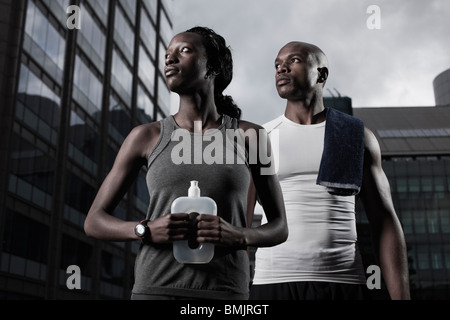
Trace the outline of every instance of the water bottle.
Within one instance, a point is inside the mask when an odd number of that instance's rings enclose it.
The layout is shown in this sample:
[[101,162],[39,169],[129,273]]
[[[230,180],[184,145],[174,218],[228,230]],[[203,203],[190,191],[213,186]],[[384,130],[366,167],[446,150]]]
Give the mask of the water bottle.
[[200,264],[210,262],[214,255],[214,244],[210,243],[199,243],[196,241],[197,225],[196,217],[200,214],[210,214],[217,215],[217,206],[214,200],[208,197],[200,197],[200,189],[198,185],[198,181],[192,180],[194,181],[190,181],[190,187],[188,190],[188,196],[180,197],[174,200],[171,206],[171,213],[189,213],[191,222],[190,231],[188,235],[188,240],[184,240],[174,241],[173,246],[173,253],[176,260],[181,263],[189,263]]

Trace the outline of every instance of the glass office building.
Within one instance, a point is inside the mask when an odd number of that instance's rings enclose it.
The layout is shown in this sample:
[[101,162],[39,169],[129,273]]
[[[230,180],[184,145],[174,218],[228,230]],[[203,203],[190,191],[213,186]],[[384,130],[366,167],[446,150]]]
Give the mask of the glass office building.
[[[389,180],[394,205],[404,231],[408,251],[411,291],[412,299],[433,299],[448,300],[450,296],[450,106],[434,106],[436,107],[380,108],[353,108],[355,116],[363,120],[376,136],[380,144],[383,162],[383,168]],[[366,265],[375,264],[368,231],[368,226],[363,207],[359,206],[358,211],[360,238],[360,246],[363,250]],[[373,292],[377,296],[385,296],[385,289],[380,292]]]
[[[133,126],[164,118],[170,112],[170,93],[166,86],[162,71],[164,64],[163,56],[172,34],[171,8],[172,0],[8,0],[2,2],[0,41],[0,61],[2,68],[0,83],[3,104],[1,110],[0,169],[0,299],[72,299],[129,298],[135,257],[139,243],[110,243],[87,238],[83,230],[84,219],[101,182],[111,168],[120,145]],[[145,182],[145,167],[114,213],[119,218],[138,221],[144,217],[149,199]],[[80,267],[81,289],[70,290],[66,283],[71,274],[67,268],[73,265]]]

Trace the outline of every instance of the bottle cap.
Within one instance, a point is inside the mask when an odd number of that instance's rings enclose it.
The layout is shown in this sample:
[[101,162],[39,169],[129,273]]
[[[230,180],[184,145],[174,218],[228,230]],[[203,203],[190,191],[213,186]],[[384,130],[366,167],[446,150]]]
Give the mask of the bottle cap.
[[193,180],[193,181],[189,182],[191,183],[189,190],[188,188],[188,196],[191,197],[200,197],[200,188],[198,186],[198,181]]

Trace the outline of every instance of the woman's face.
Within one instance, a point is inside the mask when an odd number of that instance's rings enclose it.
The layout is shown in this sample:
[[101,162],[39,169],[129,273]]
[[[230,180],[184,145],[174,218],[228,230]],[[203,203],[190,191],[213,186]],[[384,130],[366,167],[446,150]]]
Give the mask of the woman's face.
[[186,94],[201,91],[206,85],[208,81],[204,78],[207,72],[207,59],[201,36],[195,33],[186,32],[175,35],[169,45],[165,57],[165,67],[164,72],[167,85],[170,90],[179,94]]

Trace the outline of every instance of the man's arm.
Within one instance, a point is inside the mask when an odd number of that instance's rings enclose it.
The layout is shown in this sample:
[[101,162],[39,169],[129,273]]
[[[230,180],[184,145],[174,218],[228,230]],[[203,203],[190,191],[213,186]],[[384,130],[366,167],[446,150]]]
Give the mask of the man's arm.
[[391,299],[410,299],[409,282],[409,275],[407,259],[406,245],[402,228],[395,211],[392,199],[388,180],[382,168],[380,147],[376,138],[372,132],[366,128],[365,131],[365,150],[364,163],[363,182],[360,194],[369,222],[376,258],[379,264],[390,295]]

